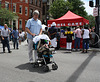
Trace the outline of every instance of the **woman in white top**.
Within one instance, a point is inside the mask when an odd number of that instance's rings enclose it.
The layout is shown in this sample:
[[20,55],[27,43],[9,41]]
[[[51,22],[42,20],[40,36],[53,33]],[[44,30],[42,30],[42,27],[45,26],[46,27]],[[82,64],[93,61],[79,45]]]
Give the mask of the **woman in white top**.
[[19,43],[21,46],[22,36],[22,31],[19,31]]
[[[82,53],[84,53],[84,49],[86,49],[86,54],[87,52],[89,43],[90,33],[88,27],[89,26],[85,26],[82,34],[83,34],[83,49]],[[85,46],[86,44],[86,48]]]

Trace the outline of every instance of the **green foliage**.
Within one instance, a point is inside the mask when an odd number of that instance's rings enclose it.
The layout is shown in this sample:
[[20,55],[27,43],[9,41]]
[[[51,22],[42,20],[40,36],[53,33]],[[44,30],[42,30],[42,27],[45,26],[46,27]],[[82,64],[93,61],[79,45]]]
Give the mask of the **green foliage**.
[[79,0],[55,0],[51,6],[50,7],[49,11],[53,17],[55,19],[60,17],[67,13],[68,10],[70,10],[74,13],[81,16],[86,18],[87,16],[87,11],[86,13],[83,1]]
[[95,17],[91,16],[93,15],[88,15],[87,18],[89,21],[89,25],[90,27],[94,27],[95,25]]
[[53,17],[55,19],[60,17],[67,13],[67,11],[72,9],[73,7],[70,5],[72,4],[67,1],[63,0],[56,0],[52,3],[54,4],[51,4],[49,11]]
[[85,10],[84,3],[83,1],[79,0],[67,0],[72,4],[73,8],[71,11],[74,13],[83,17],[86,18],[88,14],[87,13]]
[[91,27],[95,26],[95,17],[91,16],[93,15],[88,15],[86,11],[85,10],[84,4],[83,1],[79,0],[56,0],[52,3],[54,4],[51,4],[49,11],[53,18],[56,19],[62,16],[68,12],[68,10],[72,11],[72,12],[85,18],[89,20],[89,26]]
[[0,5],[0,25],[4,25],[4,23],[5,23],[9,24],[10,23],[8,22],[12,20],[16,17],[18,16],[14,13],[13,13],[10,11],[4,8],[3,9]]

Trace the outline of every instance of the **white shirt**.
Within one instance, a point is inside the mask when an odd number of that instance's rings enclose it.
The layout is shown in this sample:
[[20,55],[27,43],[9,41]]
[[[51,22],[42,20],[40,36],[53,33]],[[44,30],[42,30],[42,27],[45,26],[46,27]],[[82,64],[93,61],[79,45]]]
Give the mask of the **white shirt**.
[[19,33],[19,37],[22,37],[22,33]]
[[24,37],[25,33],[26,32],[22,32],[22,37]]
[[89,39],[90,38],[89,35],[89,30],[88,29],[84,29],[83,39]]
[[1,31],[1,36],[6,37],[10,36],[9,35],[9,30],[8,29],[4,29],[4,27]]

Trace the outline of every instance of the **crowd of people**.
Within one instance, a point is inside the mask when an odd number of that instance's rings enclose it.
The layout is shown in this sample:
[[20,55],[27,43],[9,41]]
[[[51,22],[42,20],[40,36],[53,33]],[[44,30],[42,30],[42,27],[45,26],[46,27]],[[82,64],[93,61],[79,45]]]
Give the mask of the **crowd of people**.
[[[71,31],[71,27],[67,27],[67,29],[64,29],[63,33],[65,37],[66,35],[66,50],[68,50],[68,52],[75,51],[80,51],[81,50],[80,47],[80,43],[82,39],[83,41],[83,45],[82,43],[83,48],[82,53],[86,52],[87,54],[87,51],[89,47],[89,40],[91,37],[91,33],[90,35],[91,31],[95,31],[90,29],[89,29],[87,25],[85,25],[84,28],[78,26],[74,29],[76,30]],[[52,46],[56,49],[55,50],[60,48],[60,35],[61,29],[57,29],[56,27],[56,23],[54,22],[53,22],[50,28],[47,30],[49,32],[43,32],[46,34],[50,37]],[[74,48],[72,48],[73,36],[74,38]],[[86,48],[86,51],[85,50]]]
[[26,32],[22,31],[16,29],[16,27],[13,28],[13,30],[9,30],[7,24],[4,24],[4,27],[1,31],[0,35],[1,35],[0,39],[3,46],[3,53],[5,53],[5,47],[9,48],[8,49],[8,53],[11,53],[9,42],[10,41],[14,42],[13,43],[13,48],[15,49],[19,49],[18,45],[19,47],[19,44],[22,44],[20,43],[26,39]]
[[[27,21],[25,29],[26,29],[26,32],[15,29],[17,28],[15,26],[13,30],[9,30],[7,24],[4,24],[4,27],[1,32],[1,36],[3,47],[3,51],[5,54],[5,47],[9,48],[8,49],[8,53],[11,53],[10,49],[9,40],[12,41],[13,41],[13,45],[14,49],[17,48],[15,49],[19,49],[18,45],[27,38],[28,44],[28,48],[29,60],[30,63],[33,63],[33,39],[34,37],[39,35],[44,34],[48,35],[51,41],[51,47],[55,48],[54,52],[52,53],[56,53],[56,50],[59,50],[60,46],[60,35],[61,29],[56,28],[56,24],[54,21],[49,29],[47,28],[49,27],[46,27],[44,32],[42,32],[42,24],[40,20],[38,19],[39,15],[39,11],[37,10],[36,9],[33,13],[33,17]],[[89,26],[84,26],[84,28],[82,28],[78,26],[74,31],[73,30],[72,32],[70,27],[67,27],[67,29],[63,31],[64,36],[66,36],[66,48],[70,53],[72,50],[72,40],[74,39],[72,39],[74,35],[75,40],[74,47],[73,51],[77,51],[76,50],[80,51],[80,42],[83,37],[83,48],[82,53],[86,52],[87,54],[87,52],[89,45],[90,33],[93,29],[91,30],[87,27]],[[37,50],[34,50],[34,55],[36,60],[38,58],[37,54]],[[27,37],[26,36],[27,34]],[[86,48],[86,51],[85,50]]]
[[70,51],[71,53],[72,49],[72,39],[74,35],[74,42],[75,40],[73,51],[77,51],[75,50],[80,51],[80,43],[82,39],[83,41],[83,46],[82,44],[83,48],[82,53],[84,53],[85,51],[84,50],[86,49],[86,54],[89,47],[89,46],[90,32],[88,26],[84,26],[84,28],[82,28],[78,26],[74,31],[71,31],[70,27],[66,29],[68,30],[64,32],[64,35],[68,37],[66,37],[67,44],[66,45],[66,49]]
[[[64,30],[62,31],[63,33],[63,34],[66,38],[66,50],[68,50],[68,52],[75,51],[81,51],[80,45],[82,45],[82,53],[86,52],[86,54],[89,48],[89,40],[92,39],[91,34],[92,31],[93,33],[95,28],[93,27],[91,30],[88,26],[88,25],[83,26],[85,27],[80,27],[78,26],[74,28],[76,29],[72,30],[71,31],[71,27],[68,27],[65,29],[56,28],[56,24],[54,21],[49,29],[46,27],[45,30],[44,34],[48,35],[51,40],[52,47],[54,47],[56,51],[57,50],[59,50],[60,46],[60,38],[61,30]],[[74,48],[72,48],[72,44],[74,45]],[[84,44],[81,44],[81,40],[82,42]],[[73,44],[73,40],[74,40],[74,44]],[[57,51],[53,52],[55,53]]]

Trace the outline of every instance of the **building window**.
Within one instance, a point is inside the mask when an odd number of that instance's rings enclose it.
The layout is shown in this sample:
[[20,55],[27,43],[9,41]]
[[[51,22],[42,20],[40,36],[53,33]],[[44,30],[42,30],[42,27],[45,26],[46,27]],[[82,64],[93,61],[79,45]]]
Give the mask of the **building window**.
[[41,8],[41,0],[39,0],[39,5]]
[[16,20],[13,20],[13,28],[16,27]]
[[27,22],[27,21],[26,19],[25,22],[25,26]]
[[25,15],[28,15],[28,7],[25,7]]
[[20,18],[19,23],[19,29],[22,30],[22,20]]
[[52,0],[52,4],[54,1],[55,0]]
[[35,0],[35,4],[37,7],[37,0]]
[[1,2],[0,0],[0,4],[1,6]]
[[33,11],[34,10],[30,9],[30,17],[33,17]]
[[25,3],[28,3],[28,0],[25,0]]
[[5,7],[8,11],[9,9],[9,3],[5,3]]
[[22,14],[22,6],[20,5],[19,9],[19,13]]
[[24,0],[19,0],[22,2]]
[[33,4],[33,0],[30,0],[30,4]]
[[13,4],[13,12],[16,12],[16,4]]

